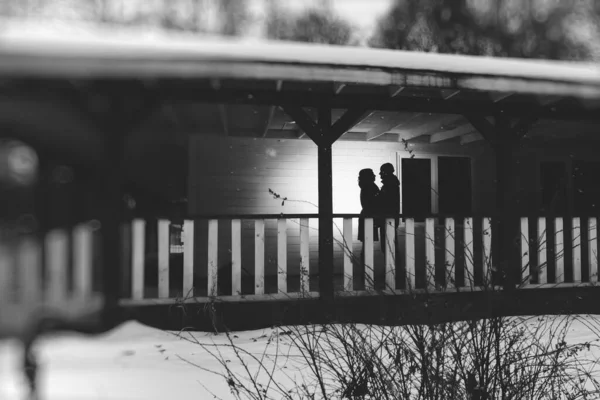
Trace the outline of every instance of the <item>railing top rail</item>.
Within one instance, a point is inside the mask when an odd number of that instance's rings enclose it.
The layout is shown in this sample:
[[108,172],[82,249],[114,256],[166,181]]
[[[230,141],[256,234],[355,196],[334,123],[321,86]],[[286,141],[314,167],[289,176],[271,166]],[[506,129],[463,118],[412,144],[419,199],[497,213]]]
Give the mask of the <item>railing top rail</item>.
[[[215,214],[189,215],[180,217],[177,219],[194,220],[219,219],[239,219],[243,220],[266,219],[298,219],[302,218],[317,219],[321,216],[317,213],[298,213],[264,214]],[[405,214],[390,215],[382,214],[376,214],[362,215],[358,213],[333,213],[332,218],[359,218],[359,217],[380,219],[383,218],[399,218],[403,219],[412,218],[416,219],[437,218],[453,218],[457,219],[462,218],[488,218],[492,216],[488,214],[482,215],[468,214],[470,215],[460,214],[425,214],[421,215]],[[154,215],[139,215],[134,218],[164,218],[168,219],[169,217]]]
[[[211,219],[226,220],[238,219],[242,220],[271,219],[302,219],[300,218],[317,219],[321,216],[317,213],[293,213],[267,214],[257,213],[255,214],[202,214],[181,216],[175,217],[171,216],[142,214],[133,216],[133,218],[142,218],[180,220],[207,220]],[[441,219],[452,218],[458,220],[466,218],[489,218],[504,217],[508,214],[489,213],[483,214],[479,213],[459,214],[401,214],[393,215],[377,214],[363,215],[356,213],[333,213],[332,218],[359,218],[359,217],[380,219],[385,218],[394,218],[424,220],[428,218]],[[552,218],[599,218],[600,214],[586,213],[560,214],[554,213],[510,213],[516,218],[537,218],[541,217]]]

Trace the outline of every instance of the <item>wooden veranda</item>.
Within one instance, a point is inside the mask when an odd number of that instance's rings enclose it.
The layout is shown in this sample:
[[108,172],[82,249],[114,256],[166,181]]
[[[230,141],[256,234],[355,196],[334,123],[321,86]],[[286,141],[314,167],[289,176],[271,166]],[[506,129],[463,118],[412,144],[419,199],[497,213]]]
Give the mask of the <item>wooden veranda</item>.
[[[513,155],[536,120],[600,121],[600,69],[596,65],[444,55],[286,43],[253,43],[174,36],[145,38],[105,31],[79,37],[40,36],[31,38],[9,29],[0,40],[1,122],[10,128],[10,135],[62,160],[68,160],[94,182],[86,211],[68,221],[49,222],[27,243],[5,251],[27,256],[33,248],[44,249],[45,259],[28,257],[16,296],[3,304],[26,304],[44,301],[44,296],[72,303],[71,292],[102,297],[105,318],[102,323],[106,327],[123,318],[123,309],[154,325],[210,327],[207,316],[183,311],[183,306],[220,309],[227,325],[238,328],[284,321],[349,320],[400,323],[468,318],[493,314],[543,313],[598,310],[597,269],[597,215],[529,215],[518,211],[513,177],[520,171]],[[124,200],[127,170],[135,161],[128,159],[125,150],[134,132],[163,107],[196,103],[264,106],[267,112],[262,137],[268,133],[274,115],[279,107],[318,148],[318,214],[289,215],[232,214],[158,215],[158,253],[156,287],[145,287],[145,215],[128,209]],[[482,137],[495,152],[495,211],[486,215],[402,214],[401,243],[397,249],[388,245],[381,266],[375,262],[376,245],[366,237],[364,269],[355,269],[354,214],[333,214],[332,145],[377,110],[458,115],[476,130],[465,129],[445,135],[469,142]],[[254,274],[242,278],[241,229],[243,220],[254,224]],[[271,277],[264,273],[265,221],[277,221],[277,272]],[[219,278],[218,221],[231,227],[230,275]],[[182,263],[179,271],[169,264],[172,242],[169,232],[171,221],[183,225]],[[288,268],[286,243],[292,221],[299,236],[300,269],[293,273]],[[572,247],[566,269],[563,257],[547,271],[545,237],[551,234],[556,253]],[[311,277],[308,252],[312,225],[318,225],[318,274]],[[386,121],[355,138],[371,141],[389,133],[400,123]],[[204,250],[194,244],[200,221],[206,226]],[[196,252],[206,251],[206,265],[197,266]],[[290,320],[282,317],[285,309],[302,309]],[[335,254],[339,254],[343,273],[334,274]],[[249,313],[262,313],[252,321],[240,317]],[[75,225],[78,240],[66,240]],[[387,231],[396,234],[390,218],[387,214]],[[546,232],[546,217],[554,221],[551,232]],[[567,236],[563,235],[563,220],[571,229]],[[124,295],[122,288],[125,275],[129,291]],[[567,310],[558,306],[566,301],[574,307]],[[194,277],[197,269],[205,270],[206,276]],[[94,231],[86,221],[95,220]],[[136,165],[138,173],[147,166]]]

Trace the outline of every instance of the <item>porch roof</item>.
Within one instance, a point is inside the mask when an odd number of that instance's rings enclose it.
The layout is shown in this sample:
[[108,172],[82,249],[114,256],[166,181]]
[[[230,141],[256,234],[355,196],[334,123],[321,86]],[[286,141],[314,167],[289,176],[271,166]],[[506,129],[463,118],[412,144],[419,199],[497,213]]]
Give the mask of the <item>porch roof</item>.
[[1,70],[3,75],[26,75],[75,78],[196,78],[274,80],[382,86],[387,87],[393,86],[484,91],[491,92],[565,96],[586,99],[600,99],[600,68],[597,64],[468,56],[311,44],[232,39],[168,33],[145,34],[137,30],[96,27],[68,34],[63,31],[29,30],[18,24],[9,24],[0,35]]
[[[341,140],[409,140],[426,143],[453,142],[466,145],[483,141],[483,137],[462,115],[469,113],[491,116],[501,113],[515,119],[535,115],[541,120],[531,133],[547,139],[554,135],[565,138],[574,133],[596,139],[600,117],[600,65],[581,63],[465,56],[324,45],[232,39],[85,25],[52,29],[36,22],[31,24],[4,22],[0,36],[0,78],[2,95],[41,98],[52,93],[70,101],[56,102],[67,114],[73,103],[81,102],[80,92],[88,94],[108,81],[117,82],[116,89],[128,95],[132,86],[139,97],[159,99],[161,104],[141,125],[139,139],[132,138],[138,146],[145,130],[156,130],[169,137],[178,154],[185,150],[178,144],[187,142],[181,134],[207,133],[240,136],[309,139],[298,125],[276,105],[301,106],[316,116],[316,107],[331,107],[333,122],[349,107],[366,107],[373,110],[342,136]],[[66,116],[51,121],[67,141],[80,140],[85,130],[78,127]],[[544,121],[553,119],[568,120],[565,124],[575,123],[584,128],[568,129],[559,124],[544,125]],[[48,120],[24,117],[32,124],[39,123],[41,131],[48,129]],[[14,119],[18,112],[0,113],[0,121]],[[580,125],[585,119],[593,123]]]

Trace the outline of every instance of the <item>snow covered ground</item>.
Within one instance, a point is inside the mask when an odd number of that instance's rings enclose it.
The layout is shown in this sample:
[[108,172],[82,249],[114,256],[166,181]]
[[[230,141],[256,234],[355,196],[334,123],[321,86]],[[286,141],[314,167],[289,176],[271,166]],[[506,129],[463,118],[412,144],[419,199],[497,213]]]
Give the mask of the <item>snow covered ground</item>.
[[[138,399],[143,400],[179,398],[212,398],[207,389],[223,399],[232,398],[224,379],[201,369],[192,363],[211,370],[220,370],[218,362],[207,354],[194,340],[209,344],[214,342],[223,344],[227,342],[225,335],[215,335],[207,333],[185,333],[178,337],[176,333],[164,332],[130,320],[108,334],[93,338],[79,335],[65,335],[44,339],[39,343],[38,352],[41,367],[40,386],[43,399],[79,400],[94,399]],[[22,352],[20,346],[14,341],[0,342],[0,399],[23,399],[24,381],[18,368]],[[236,333],[236,344],[253,353],[262,354],[271,329]],[[224,353],[226,357],[234,354]]]
[[[134,399],[144,400],[178,398],[213,398],[207,390],[224,399],[232,398],[224,379],[202,369],[220,370],[220,365],[214,358],[208,355],[196,341],[207,344],[228,344],[226,336],[206,333],[185,333],[165,332],[131,321],[125,323],[108,334],[93,338],[77,335],[65,335],[45,338],[39,343],[38,352],[42,366],[42,373],[40,381],[43,400]],[[0,342],[0,399],[23,399],[23,380],[18,366],[20,361],[21,348],[13,341]],[[298,353],[289,352],[290,346],[284,335],[280,335],[278,354],[286,354],[290,357],[280,357],[275,361],[274,354],[266,355],[278,365],[276,373],[279,384],[291,385],[297,370],[293,363]],[[274,330],[266,329],[257,331],[237,332],[233,339],[238,346],[261,357]],[[589,327],[600,327],[600,318],[588,316],[576,319],[568,336],[570,342],[580,342],[597,339],[598,333]],[[224,358],[232,360],[229,364],[234,371],[244,373],[242,367],[236,364],[233,352],[228,350],[223,353]],[[275,353],[272,339],[269,353]],[[592,354],[596,359],[599,354]]]

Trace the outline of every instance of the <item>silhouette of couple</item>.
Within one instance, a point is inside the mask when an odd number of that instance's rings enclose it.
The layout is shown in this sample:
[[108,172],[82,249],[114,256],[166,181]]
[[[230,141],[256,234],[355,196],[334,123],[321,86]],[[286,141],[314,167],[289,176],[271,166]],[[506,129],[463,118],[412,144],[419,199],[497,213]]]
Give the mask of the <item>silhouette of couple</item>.
[[[358,184],[361,189],[360,198],[362,208],[359,219],[359,227],[358,238],[363,244],[363,254],[364,252],[364,218],[375,215],[382,218],[375,218],[373,226],[373,241],[381,241],[381,250],[385,253],[386,240],[385,235],[385,218],[395,218],[395,227],[397,230],[399,223],[399,209],[400,205],[399,190],[399,180],[394,174],[394,166],[390,163],[385,163],[380,168],[380,177],[382,185],[380,189],[375,183],[376,177],[372,169],[362,169],[359,173]],[[396,235],[394,235],[394,243],[397,250],[397,242]]]

